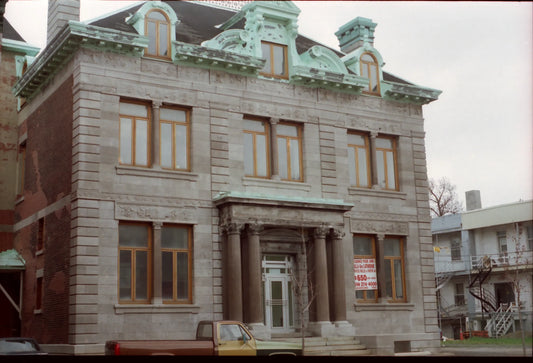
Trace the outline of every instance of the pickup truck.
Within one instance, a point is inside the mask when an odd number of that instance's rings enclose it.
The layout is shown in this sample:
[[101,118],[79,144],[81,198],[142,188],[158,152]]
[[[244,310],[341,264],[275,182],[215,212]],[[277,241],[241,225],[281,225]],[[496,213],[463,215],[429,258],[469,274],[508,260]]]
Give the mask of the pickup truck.
[[253,336],[243,323],[236,321],[221,320],[223,321],[201,321],[198,325],[195,340],[110,340],[105,343],[105,355],[181,355],[192,356],[196,355],[209,356],[221,356],[225,355],[234,356],[240,355],[255,356],[290,355],[302,355],[302,346],[298,343],[275,341],[265,341],[257,339]]

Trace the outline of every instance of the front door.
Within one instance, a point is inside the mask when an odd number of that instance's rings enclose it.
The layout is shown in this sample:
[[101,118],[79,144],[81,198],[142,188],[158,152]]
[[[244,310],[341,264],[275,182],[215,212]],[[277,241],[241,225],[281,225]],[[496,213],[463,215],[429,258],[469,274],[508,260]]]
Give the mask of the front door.
[[292,258],[288,255],[265,255],[263,258],[263,275],[265,303],[265,325],[270,328],[273,333],[286,333],[294,330],[293,315],[294,309],[293,305],[294,301],[292,287]]

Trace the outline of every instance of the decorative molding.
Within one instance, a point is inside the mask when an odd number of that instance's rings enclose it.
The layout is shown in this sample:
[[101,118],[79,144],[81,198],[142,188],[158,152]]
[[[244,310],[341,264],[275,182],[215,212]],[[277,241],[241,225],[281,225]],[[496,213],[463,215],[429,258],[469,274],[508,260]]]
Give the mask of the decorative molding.
[[409,226],[407,222],[380,221],[360,220],[350,219],[350,231],[354,233],[387,234],[400,235],[407,236],[409,233]]
[[158,221],[178,223],[197,223],[196,219],[197,217],[196,208],[192,207],[185,207],[179,208],[164,206],[151,206],[135,204],[115,203],[115,218],[122,220],[151,221]]

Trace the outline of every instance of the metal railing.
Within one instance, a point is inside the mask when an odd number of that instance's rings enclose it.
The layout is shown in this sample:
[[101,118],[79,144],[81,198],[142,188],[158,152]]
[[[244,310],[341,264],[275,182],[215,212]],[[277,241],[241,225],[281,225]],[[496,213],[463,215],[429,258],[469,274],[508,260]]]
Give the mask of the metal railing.
[[525,251],[521,252],[511,252],[492,254],[479,255],[475,256],[471,256],[470,265],[471,269],[477,269],[480,264],[484,264],[486,268],[487,267],[495,268],[499,267],[504,268],[510,267],[514,267],[533,264],[533,251]]
[[493,254],[487,254],[470,256],[469,258],[458,260],[452,260],[450,255],[444,256],[434,259],[435,273],[447,273],[451,272],[460,273],[465,273],[470,270],[477,270],[481,263],[487,263],[487,267],[498,268],[505,268],[529,265],[533,265],[533,251],[525,251],[521,252],[510,252],[502,254],[497,253]]

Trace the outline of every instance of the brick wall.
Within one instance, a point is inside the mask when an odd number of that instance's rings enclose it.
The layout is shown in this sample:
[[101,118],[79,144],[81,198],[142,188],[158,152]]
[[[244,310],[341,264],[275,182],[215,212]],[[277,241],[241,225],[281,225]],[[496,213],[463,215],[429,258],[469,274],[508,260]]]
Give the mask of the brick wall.
[[[68,338],[69,265],[70,247],[70,223],[71,219],[70,200],[72,166],[72,79],[69,78],[24,121],[27,127],[25,185],[24,200],[16,206],[15,221],[19,227],[15,240],[15,246],[22,254],[26,261],[23,316],[22,335],[35,337],[40,343],[66,343]],[[35,311],[36,293],[36,280],[42,270],[43,292],[41,312]],[[37,246],[39,235],[44,236],[44,248],[39,252]],[[40,232],[39,220],[44,221],[44,232]]]

